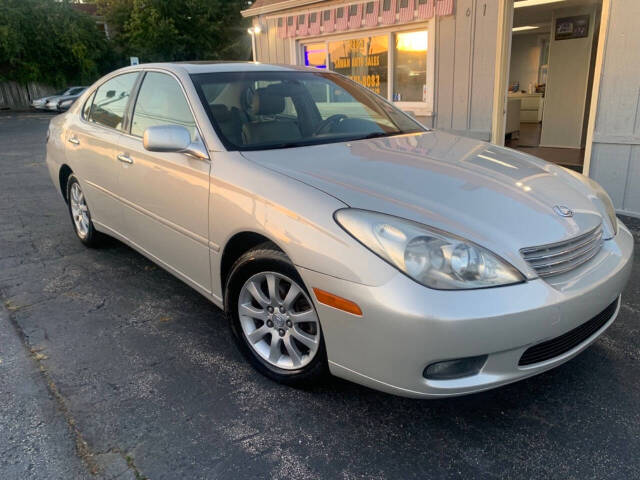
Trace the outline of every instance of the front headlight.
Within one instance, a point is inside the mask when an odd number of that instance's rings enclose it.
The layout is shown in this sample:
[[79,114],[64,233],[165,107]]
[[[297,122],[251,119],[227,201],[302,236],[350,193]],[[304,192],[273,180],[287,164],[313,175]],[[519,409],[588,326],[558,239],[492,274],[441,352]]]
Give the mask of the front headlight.
[[366,247],[414,280],[430,288],[447,290],[483,288],[518,283],[524,281],[524,277],[512,266],[494,254],[480,246],[456,236],[409,220],[375,212],[350,208],[339,210],[335,214],[336,221],[351,235]]

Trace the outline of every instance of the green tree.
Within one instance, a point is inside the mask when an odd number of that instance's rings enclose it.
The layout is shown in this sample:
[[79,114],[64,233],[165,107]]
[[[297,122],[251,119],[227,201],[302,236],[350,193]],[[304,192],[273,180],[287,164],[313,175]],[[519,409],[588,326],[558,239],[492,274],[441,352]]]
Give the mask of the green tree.
[[144,62],[157,61],[201,60],[248,60],[251,54],[251,43],[246,31],[249,22],[241,17],[240,10],[247,8],[249,4],[247,0],[97,0],[101,12],[105,17],[113,34],[113,38],[122,57],[137,56]]
[[97,28],[94,19],[73,9],[68,1],[44,0],[1,0],[0,5],[0,79],[11,80],[22,82],[36,81],[58,86],[90,83],[112,67],[114,58],[106,38]]

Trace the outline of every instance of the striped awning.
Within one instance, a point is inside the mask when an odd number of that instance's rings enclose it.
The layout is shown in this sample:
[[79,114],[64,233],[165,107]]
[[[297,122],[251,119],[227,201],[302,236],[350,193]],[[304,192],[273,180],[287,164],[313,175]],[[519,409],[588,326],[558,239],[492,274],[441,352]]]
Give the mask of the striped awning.
[[282,38],[324,34],[340,31],[355,30],[383,25],[404,24],[429,19],[435,16],[445,16],[454,14],[454,0],[363,0],[335,6],[311,9],[305,12],[289,15],[277,16],[278,35]]

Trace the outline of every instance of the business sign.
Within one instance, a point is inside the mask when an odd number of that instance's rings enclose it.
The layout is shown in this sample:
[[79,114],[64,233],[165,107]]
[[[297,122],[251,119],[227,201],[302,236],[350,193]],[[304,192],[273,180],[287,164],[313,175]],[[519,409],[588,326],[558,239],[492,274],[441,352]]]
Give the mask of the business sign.
[[555,30],[555,40],[565,40],[570,39],[583,38],[588,36],[590,19],[589,15],[581,15],[579,16],[565,17],[556,19]]
[[329,43],[330,56],[331,62],[330,69],[347,76],[352,80],[368,88],[376,93],[386,96],[387,88],[388,36],[366,37]]

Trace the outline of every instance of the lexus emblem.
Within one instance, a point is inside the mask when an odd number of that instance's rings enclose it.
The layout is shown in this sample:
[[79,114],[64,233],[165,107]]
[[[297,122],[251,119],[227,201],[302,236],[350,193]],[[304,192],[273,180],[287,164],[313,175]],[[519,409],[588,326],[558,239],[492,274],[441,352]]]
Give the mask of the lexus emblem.
[[566,217],[572,217],[574,214],[573,210],[565,206],[557,205],[553,207],[553,209],[559,216]]

